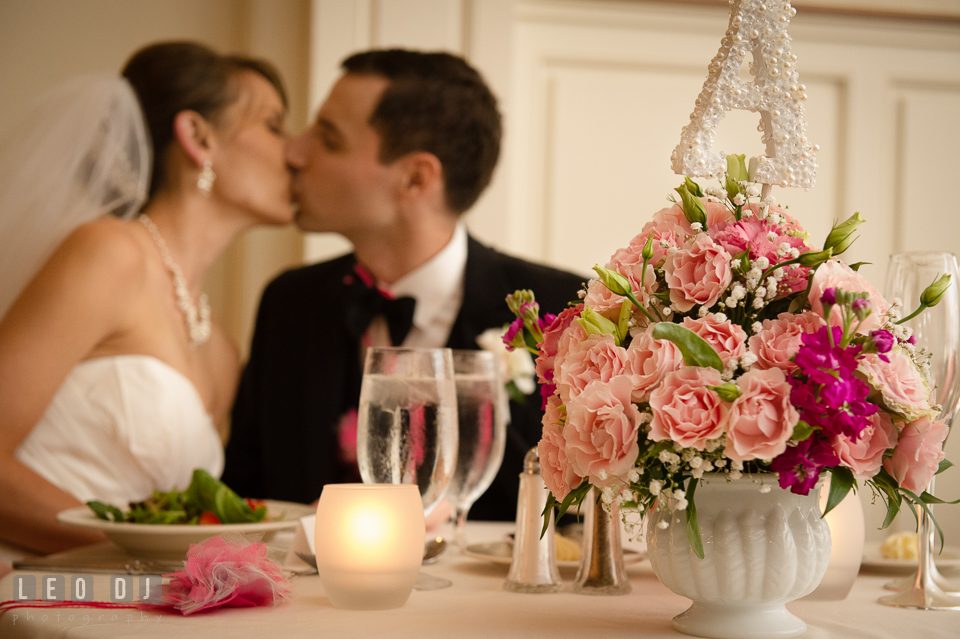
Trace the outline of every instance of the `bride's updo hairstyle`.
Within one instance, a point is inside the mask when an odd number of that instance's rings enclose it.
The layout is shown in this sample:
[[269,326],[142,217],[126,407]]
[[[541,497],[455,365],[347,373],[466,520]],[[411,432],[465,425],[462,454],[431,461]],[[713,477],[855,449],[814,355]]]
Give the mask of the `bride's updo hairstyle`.
[[224,111],[240,97],[240,87],[235,78],[243,71],[252,71],[262,76],[272,84],[286,108],[287,97],[280,75],[270,62],[238,55],[221,55],[201,44],[190,42],[167,42],[148,46],[133,54],[121,73],[132,86],[140,103],[152,142],[154,159],[149,191],[150,198],[166,183],[166,155],[174,138],[173,125],[175,116],[182,111],[191,109],[215,125],[219,124]]

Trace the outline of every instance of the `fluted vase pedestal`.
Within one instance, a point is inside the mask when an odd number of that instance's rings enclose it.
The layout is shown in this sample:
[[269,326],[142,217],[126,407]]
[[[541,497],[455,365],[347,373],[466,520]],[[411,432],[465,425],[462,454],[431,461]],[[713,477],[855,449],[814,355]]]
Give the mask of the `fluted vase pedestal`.
[[699,484],[695,497],[704,551],[704,559],[697,558],[686,534],[686,513],[657,508],[647,518],[648,553],[654,571],[662,583],[674,592],[693,601],[691,608],[673,619],[674,628],[687,634],[714,639],[752,639],[797,637],[807,630],[806,624],[787,610],[785,604],[811,593],[820,582],[829,563],[831,546],[829,529],[821,514],[818,503],[819,491],[814,489],[805,497],[778,488],[776,476],[771,474],[745,475],[738,480],[728,481],[724,475],[706,474]]

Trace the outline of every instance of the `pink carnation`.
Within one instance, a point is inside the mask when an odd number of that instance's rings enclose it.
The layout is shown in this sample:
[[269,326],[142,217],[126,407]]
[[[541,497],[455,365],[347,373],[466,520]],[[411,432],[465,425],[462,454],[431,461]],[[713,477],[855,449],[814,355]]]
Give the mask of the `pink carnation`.
[[780,313],[776,319],[763,321],[761,331],[749,338],[749,349],[758,359],[753,367],[761,369],[778,368],[788,373],[797,367],[791,360],[796,354],[801,344],[803,334],[814,333],[825,323],[819,314],[808,312],[804,312],[800,314]]
[[731,256],[721,247],[713,242],[707,234],[699,234],[693,242],[667,256],[663,266],[666,282],[670,290],[670,298],[673,305],[681,312],[689,311],[697,304],[709,307],[716,303],[732,281]]
[[742,394],[733,403],[729,412],[725,453],[728,458],[739,461],[747,461],[757,459],[770,460],[784,452],[787,444],[799,420],[799,413],[790,402],[791,388],[782,370],[775,368],[767,370],[752,370],[739,377],[738,385]]
[[603,486],[625,481],[639,454],[637,438],[640,414],[631,400],[632,384],[627,376],[617,376],[607,382],[596,380],[587,385],[583,392],[571,399],[567,406],[567,416],[563,431],[567,457],[571,467],[577,475],[588,478],[592,484]]
[[746,351],[746,334],[740,326],[727,320],[719,321],[714,314],[709,314],[702,318],[684,318],[681,325],[691,330],[710,344],[717,351],[725,365],[729,360],[742,358]]
[[949,430],[944,421],[932,421],[929,417],[923,417],[904,427],[892,456],[883,461],[883,466],[891,476],[897,480],[900,487],[918,494],[926,488],[945,456],[943,445]]
[[630,377],[633,384],[632,400],[636,402],[646,402],[649,398],[650,392],[659,385],[667,373],[677,370],[683,365],[683,355],[671,341],[654,339],[651,328],[634,336],[632,341],[627,349],[626,372]]
[[[655,213],[650,224],[658,225],[674,224],[681,228],[685,235],[691,236],[696,234],[687,220],[680,205],[676,204]],[[724,204],[708,201],[704,198],[700,198],[705,210],[707,229],[735,220],[733,213]],[[646,225],[642,231],[647,232]]]
[[[683,244],[688,231],[671,219],[658,222],[651,221],[644,225],[641,233],[632,239],[629,246],[638,251],[642,251],[649,237],[653,237],[652,250],[653,254],[649,262],[651,266],[660,267],[667,253],[669,247],[680,248]],[[662,243],[667,244],[666,248]]]
[[617,321],[620,313],[620,307],[626,298],[614,293],[599,279],[595,279],[590,282],[584,300],[585,305],[607,318],[613,321]]
[[[794,234],[803,234],[802,228],[793,222],[778,226],[754,217],[742,219],[738,222],[718,225],[710,228],[710,236],[731,255],[738,255],[749,249],[749,257],[752,261],[764,256],[773,265],[788,258],[778,255],[781,245],[785,244],[802,252],[809,250],[802,238]],[[798,266],[787,266],[785,270],[785,275],[780,284],[780,293],[785,294],[799,291],[806,287],[808,269]],[[755,211],[756,204],[745,207]],[[780,212],[776,207],[772,207],[776,211]]]
[[[872,312],[859,326],[858,332],[864,334],[879,328],[883,321],[882,316],[889,311],[889,305],[876,288],[871,285],[864,277],[839,260],[833,259],[822,264],[816,269],[810,289],[809,300],[812,310],[823,316],[822,294],[829,288],[839,288],[849,292],[860,292],[867,293],[871,304]],[[838,307],[834,307],[831,314],[830,323],[835,326],[842,326],[842,310]]]
[[597,380],[607,382],[623,372],[626,360],[626,349],[617,345],[613,336],[608,334],[594,334],[573,346],[557,370],[556,381],[561,399],[566,403],[573,397],[581,393],[590,382]]
[[541,384],[550,384],[554,382],[554,375],[555,359],[560,349],[561,337],[570,325],[575,322],[583,308],[582,304],[575,307],[564,309],[545,330],[543,340],[539,345],[540,351],[536,364],[536,371]]
[[896,348],[884,355],[889,361],[885,363],[879,354],[869,354],[860,359],[857,370],[873,388],[879,391],[884,405],[893,412],[903,415],[906,420],[913,421],[922,417],[933,417],[937,413],[931,406],[929,400],[931,391],[927,386],[920,372],[907,354],[900,348]]
[[712,368],[684,367],[666,375],[661,385],[651,393],[649,402],[653,413],[649,438],[655,441],[670,440],[684,446],[703,450],[707,440],[714,439],[722,435],[729,410],[728,405],[720,399],[717,393],[707,388],[707,385],[718,386],[724,384],[719,372]]
[[563,500],[570,491],[581,483],[583,478],[577,475],[568,461],[562,431],[562,427],[559,423],[560,417],[559,407],[560,401],[558,397],[554,396],[548,400],[543,420],[542,436],[538,448],[542,477],[546,486],[557,500]]
[[843,435],[836,435],[830,440],[835,452],[843,465],[850,468],[858,480],[864,480],[874,477],[881,467],[884,452],[896,445],[898,438],[898,432],[888,413],[882,410],[869,418],[871,423],[863,429],[859,439],[855,441]]

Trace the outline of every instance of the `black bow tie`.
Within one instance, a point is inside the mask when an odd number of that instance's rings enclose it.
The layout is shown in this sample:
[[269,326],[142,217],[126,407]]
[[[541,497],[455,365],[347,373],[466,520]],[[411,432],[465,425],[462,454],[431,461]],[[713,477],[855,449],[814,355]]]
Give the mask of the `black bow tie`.
[[348,295],[345,312],[348,329],[355,337],[360,338],[366,331],[374,317],[382,314],[387,322],[392,345],[400,347],[412,327],[416,300],[411,297],[390,298],[373,285],[368,285],[365,280],[369,281],[369,276],[362,272],[358,264],[352,283],[348,288]]

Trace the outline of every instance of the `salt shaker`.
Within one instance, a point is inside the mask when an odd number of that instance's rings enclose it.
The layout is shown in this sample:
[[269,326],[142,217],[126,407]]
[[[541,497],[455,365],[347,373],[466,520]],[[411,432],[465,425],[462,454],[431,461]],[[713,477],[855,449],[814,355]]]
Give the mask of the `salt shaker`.
[[516,530],[511,568],[503,586],[505,590],[524,593],[550,593],[559,591],[562,586],[559,575],[555,551],[553,517],[550,517],[546,532],[541,539],[542,513],[546,503],[547,491],[540,473],[540,465],[537,449],[533,448],[525,455],[523,471],[520,475],[520,482],[516,520]]

